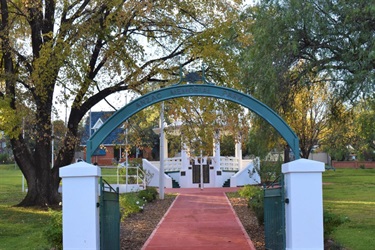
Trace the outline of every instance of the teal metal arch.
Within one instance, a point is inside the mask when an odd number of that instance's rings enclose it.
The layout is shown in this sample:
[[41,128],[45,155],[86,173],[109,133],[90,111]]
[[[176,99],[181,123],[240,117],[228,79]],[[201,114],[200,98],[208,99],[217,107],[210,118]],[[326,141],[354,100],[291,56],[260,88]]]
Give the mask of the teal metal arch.
[[197,96],[212,97],[220,99],[224,99],[241,105],[249,109],[266,120],[269,124],[273,126],[284,139],[290,147],[297,160],[299,157],[299,142],[298,138],[294,132],[281,117],[266,105],[258,100],[249,95],[245,94],[234,89],[208,84],[186,84],[184,85],[175,85],[148,93],[133,101],[116,112],[95,132],[87,142],[86,155],[86,161],[91,164],[91,157],[95,150],[110,133],[133,115],[152,105],[167,100],[182,97]]

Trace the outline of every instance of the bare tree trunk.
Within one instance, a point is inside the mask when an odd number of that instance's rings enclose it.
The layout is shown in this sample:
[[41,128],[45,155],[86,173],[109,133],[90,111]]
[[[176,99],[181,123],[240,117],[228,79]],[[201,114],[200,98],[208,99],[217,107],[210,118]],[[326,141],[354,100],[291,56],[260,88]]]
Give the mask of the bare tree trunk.
[[284,148],[284,163],[290,162],[290,149],[289,145],[286,145]]

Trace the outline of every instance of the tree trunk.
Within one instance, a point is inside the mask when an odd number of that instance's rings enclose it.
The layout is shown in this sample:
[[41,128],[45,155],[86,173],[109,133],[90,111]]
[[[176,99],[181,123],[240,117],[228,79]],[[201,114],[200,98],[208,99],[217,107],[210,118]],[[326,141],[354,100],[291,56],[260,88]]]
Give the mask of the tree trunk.
[[286,163],[290,162],[290,149],[289,145],[286,145],[284,148],[284,163]]
[[[56,178],[52,178],[53,172],[52,170],[46,171],[41,171],[32,176],[35,178],[30,179],[30,175],[27,179],[28,189],[26,197],[17,205],[20,206],[26,207],[28,206],[53,207],[59,204],[61,197],[56,186]],[[28,176],[27,174],[24,176]]]

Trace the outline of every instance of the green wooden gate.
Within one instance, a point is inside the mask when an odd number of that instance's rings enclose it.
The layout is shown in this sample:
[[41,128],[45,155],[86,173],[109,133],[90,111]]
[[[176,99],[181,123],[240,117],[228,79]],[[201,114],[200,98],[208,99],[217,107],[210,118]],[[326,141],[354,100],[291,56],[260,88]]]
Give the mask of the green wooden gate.
[[100,177],[100,250],[120,250],[120,219],[119,196],[119,192],[118,187],[115,191],[107,182]]
[[264,191],[264,219],[265,241],[265,246],[267,250],[284,250],[286,245],[285,230],[285,211],[284,192],[283,179],[280,184],[265,188]]

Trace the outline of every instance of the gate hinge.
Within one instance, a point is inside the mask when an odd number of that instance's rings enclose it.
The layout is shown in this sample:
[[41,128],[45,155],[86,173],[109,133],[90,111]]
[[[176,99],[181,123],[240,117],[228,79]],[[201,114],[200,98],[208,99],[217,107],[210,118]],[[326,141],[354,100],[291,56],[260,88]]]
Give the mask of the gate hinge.
[[100,203],[98,201],[96,204],[96,207],[100,207]]
[[285,198],[285,203],[288,204],[289,204],[289,198]]

